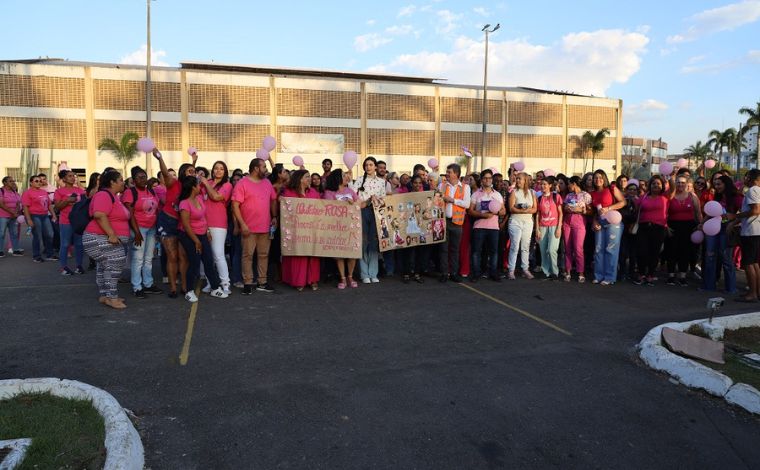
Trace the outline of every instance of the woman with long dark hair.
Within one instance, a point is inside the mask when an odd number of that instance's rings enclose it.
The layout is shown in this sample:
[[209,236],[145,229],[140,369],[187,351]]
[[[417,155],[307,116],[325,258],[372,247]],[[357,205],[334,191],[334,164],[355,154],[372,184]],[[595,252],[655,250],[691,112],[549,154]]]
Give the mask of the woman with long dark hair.
[[229,295],[221,288],[219,279],[214,262],[214,257],[210,242],[213,238],[207,222],[207,208],[202,196],[200,196],[200,187],[197,178],[185,178],[182,182],[181,192],[177,199],[179,213],[182,225],[178,228],[178,238],[188,258],[188,267],[186,275],[187,288],[185,292],[185,299],[193,304],[199,300],[194,291],[196,282],[199,276],[200,266],[202,261],[206,278],[211,286],[210,296],[218,298],[225,298]]
[[[729,234],[726,229],[728,217],[724,216],[719,233],[713,236],[705,235],[705,264],[702,271],[703,283],[703,290],[714,291],[716,288],[719,262],[722,266],[726,293],[731,294],[736,293],[736,275],[733,260],[733,246],[729,246]],[[719,202],[724,209],[724,214],[736,214],[742,206],[743,198],[737,191],[731,178],[727,176],[717,174],[712,177],[713,200]]]
[[378,283],[379,255],[379,244],[373,206],[380,203],[386,194],[386,183],[384,179],[378,176],[376,172],[377,160],[373,157],[367,157],[363,162],[363,175],[355,180],[351,186],[357,193],[361,202],[362,214],[362,257],[360,261],[360,275],[363,283]]
[[[282,281],[300,291],[307,285],[311,286],[312,290],[317,291],[320,274],[320,259],[317,257],[301,256],[282,256]],[[308,170],[297,170],[292,173],[287,187],[284,189],[281,197],[300,198],[320,199],[320,195],[318,191],[311,186],[311,178]]]
[[665,179],[659,175],[653,175],[650,179],[648,184],[649,190],[645,196],[637,200],[639,227],[637,235],[637,255],[639,271],[638,276],[633,282],[638,285],[645,283],[649,286],[653,286],[656,279],[655,275],[660,253],[666,236],[668,207],[668,198],[665,194]]
[[586,217],[592,213],[592,200],[590,195],[582,189],[583,183],[579,176],[572,176],[568,181],[568,191],[563,200],[563,208],[564,214],[562,228],[562,232],[565,248],[564,267],[564,282],[570,282],[573,268],[574,266],[580,283],[585,283],[584,243],[586,236]]
[[622,223],[611,223],[603,216],[613,210],[617,210],[625,206],[626,202],[620,190],[610,185],[606,174],[603,170],[599,169],[593,173],[592,182],[594,189],[590,194],[595,212],[595,219],[592,223],[592,229],[595,234],[594,259],[594,283],[605,285],[615,284],[617,277],[617,269],[620,240],[623,228]]
[[[359,198],[355,191],[349,187],[350,181],[349,173],[345,173],[339,168],[331,171],[326,178],[324,192],[322,197],[326,200],[336,200],[345,201],[351,204],[358,203]],[[345,289],[348,285],[352,288],[358,287],[357,282],[352,278],[356,263],[356,259],[352,258],[335,258],[340,279],[338,285],[338,289]]]
[[[229,270],[225,256],[225,244],[227,236],[229,202],[232,194],[232,185],[229,181],[227,164],[222,161],[216,161],[212,166],[210,179],[200,177],[201,187],[204,196],[206,208],[206,219],[211,237],[211,247],[217,272],[224,293],[231,294]],[[207,284],[203,291],[207,292],[212,289],[207,277]]]
[[98,191],[99,181],[101,174],[97,172],[93,172],[90,176],[88,180],[88,184],[85,191],[88,198],[92,198],[97,191]]
[[[269,249],[268,264],[271,275],[275,281],[279,281],[281,277],[281,229],[279,224],[277,224]],[[282,194],[290,179],[290,171],[284,167],[281,163],[277,163],[274,167],[268,178],[271,183],[273,188],[278,196]]]

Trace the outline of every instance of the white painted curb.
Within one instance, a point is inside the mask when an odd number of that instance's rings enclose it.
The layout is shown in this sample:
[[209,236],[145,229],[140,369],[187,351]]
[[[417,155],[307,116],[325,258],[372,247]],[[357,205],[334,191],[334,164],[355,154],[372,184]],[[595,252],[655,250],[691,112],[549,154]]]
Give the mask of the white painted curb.
[[48,392],[52,395],[65,398],[90,399],[94,407],[104,418],[106,435],[105,442],[107,453],[104,469],[109,470],[142,470],[144,465],[144,451],[139,435],[124,411],[114,397],[103,390],[81,382],[55,378],[36,378],[32,379],[18,379],[0,380],[0,397],[9,397],[28,392]]
[[[648,366],[656,370],[666,372],[685,385],[690,387],[702,389],[714,395],[725,398],[728,402],[739,406],[753,413],[760,414],[760,392],[753,387],[742,383],[734,383],[732,379],[713,369],[681,356],[675,354],[662,345],[662,329],[667,327],[681,331],[687,330],[690,326],[708,321],[703,319],[680,323],[666,323],[651,329],[638,345],[639,355]],[[760,326],[760,312],[713,318],[712,325],[713,330],[718,331],[739,329],[743,327]]]

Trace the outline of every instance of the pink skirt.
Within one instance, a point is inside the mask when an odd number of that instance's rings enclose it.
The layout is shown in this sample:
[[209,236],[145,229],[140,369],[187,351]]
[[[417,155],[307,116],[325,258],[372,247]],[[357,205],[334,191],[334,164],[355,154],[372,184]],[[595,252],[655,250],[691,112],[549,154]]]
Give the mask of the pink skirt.
[[287,284],[294,287],[304,287],[313,283],[319,282],[320,276],[320,259],[316,257],[290,256],[282,256],[282,281]]

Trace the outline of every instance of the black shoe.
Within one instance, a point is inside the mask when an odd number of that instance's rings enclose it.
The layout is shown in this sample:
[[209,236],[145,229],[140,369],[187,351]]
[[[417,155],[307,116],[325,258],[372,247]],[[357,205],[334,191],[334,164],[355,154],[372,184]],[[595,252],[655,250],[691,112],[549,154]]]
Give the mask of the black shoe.
[[147,296],[143,290],[133,291],[134,297],[135,297],[139,299],[143,299],[147,298]]
[[162,294],[163,290],[154,285],[149,287],[145,287],[141,290],[146,294]]
[[23,249],[18,249],[20,250],[13,250],[12,255],[12,256],[17,257],[19,257],[24,256],[24,252],[25,253]]
[[49,257],[50,260],[54,260],[55,261],[59,260],[59,256],[57,255],[53,255]]
[[446,283],[448,280],[448,275],[444,275],[446,274],[439,276],[439,282],[442,283]]
[[247,284],[243,287],[242,294],[243,295],[252,295],[253,291],[253,285],[249,284]]
[[168,295],[169,298],[174,299],[178,297],[178,293],[175,291],[170,291]]
[[685,278],[681,278],[679,279],[678,280],[678,284],[682,287],[688,287],[688,282]]
[[118,284],[123,284],[130,283],[132,282],[128,279],[121,277],[118,280]]
[[456,283],[463,283],[463,279],[461,276],[457,275],[453,275],[452,277],[451,275],[451,280]]
[[0,258],[6,257],[5,256],[5,252],[1,251],[0,252]]
[[492,275],[494,276],[489,276],[489,278],[491,281],[499,283],[502,282],[502,278],[498,275]]
[[669,276],[666,281],[666,284],[670,286],[674,286],[676,285],[676,281],[675,277],[671,276]]
[[405,274],[402,278],[402,282],[405,284],[409,284],[411,279],[410,276]]
[[423,284],[424,282],[424,281],[420,275],[421,274],[415,274],[414,277],[414,281],[420,284]]
[[273,287],[268,283],[263,284],[259,283],[258,282],[256,289],[256,290],[261,292],[272,293],[275,291]]
[[[470,275],[470,282],[473,283],[477,283],[479,279],[479,276],[472,275],[471,277]],[[456,281],[455,281],[453,282],[458,282]]]
[[96,263],[95,261],[91,259],[89,262],[88,266],[88,270],[92,270],[96,269]]
[[40,257],[38,257],[33,259],[33,262],[38,263],[42,263],[45,261]]
[[78,266],[74,272],[74,274],[78,275],[82,275],[85,274],[85,270],[80,266]]
[[639,277],[638,277],[634,279],[633,280],[632,282],[636,285],[642,285],[643,283],[643,278]]

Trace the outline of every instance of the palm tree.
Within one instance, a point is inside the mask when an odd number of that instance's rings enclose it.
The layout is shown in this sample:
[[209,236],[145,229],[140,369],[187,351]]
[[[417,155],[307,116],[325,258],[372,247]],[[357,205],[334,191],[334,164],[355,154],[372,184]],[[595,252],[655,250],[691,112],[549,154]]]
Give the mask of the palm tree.
[[701,159],[701,163],[703,166],[708,156],[712,153],[709,145],[703,144],[701,140],[699,140],[695,144],[688,147],[683,150],[687,157],[689,162],[688,164],[690,167],[690,161],[692,157],[696,160],[698,167]]
[[[749,116],[746,123],[747,128],[750,129],[754,126],[758,126],[760,129],[760,102],[757,102],[755,108],[746,107],[742,107],[739,111],[740,114]],[[760,130],[757,135],[757,142],[756,151],[760,151]]]
[[126,175],[127,171],[127,164],[138,156],[137,142],[139,138],[138,134],[133,132],[126,132],[118,142],[110,138],[103,138],[98,146],[98,151],[106,151],[111,153],[115,159],[123,165],[124,172],[123,175]]
[[723,148],[731,146],[731,141],[735,139],[736,131],[734,128],[729,128],[723,131],[720,131],[716,129],[711,130],[708,135],[708,141],[705,143],[712,148],[713,152],[719,155],[719,161],[723,163]]
[[[592,171],[595,167],[595,158],[604,148],[604,138],[610,134],[609,128],[603,128],[594,134],[592,131],[586,131],[581,138],[582,145],[585,149],[584,156],[586,155],[586,152],[590,150],[592,154]],[[584,173],[586,170],[586,161],[584,158]]]

